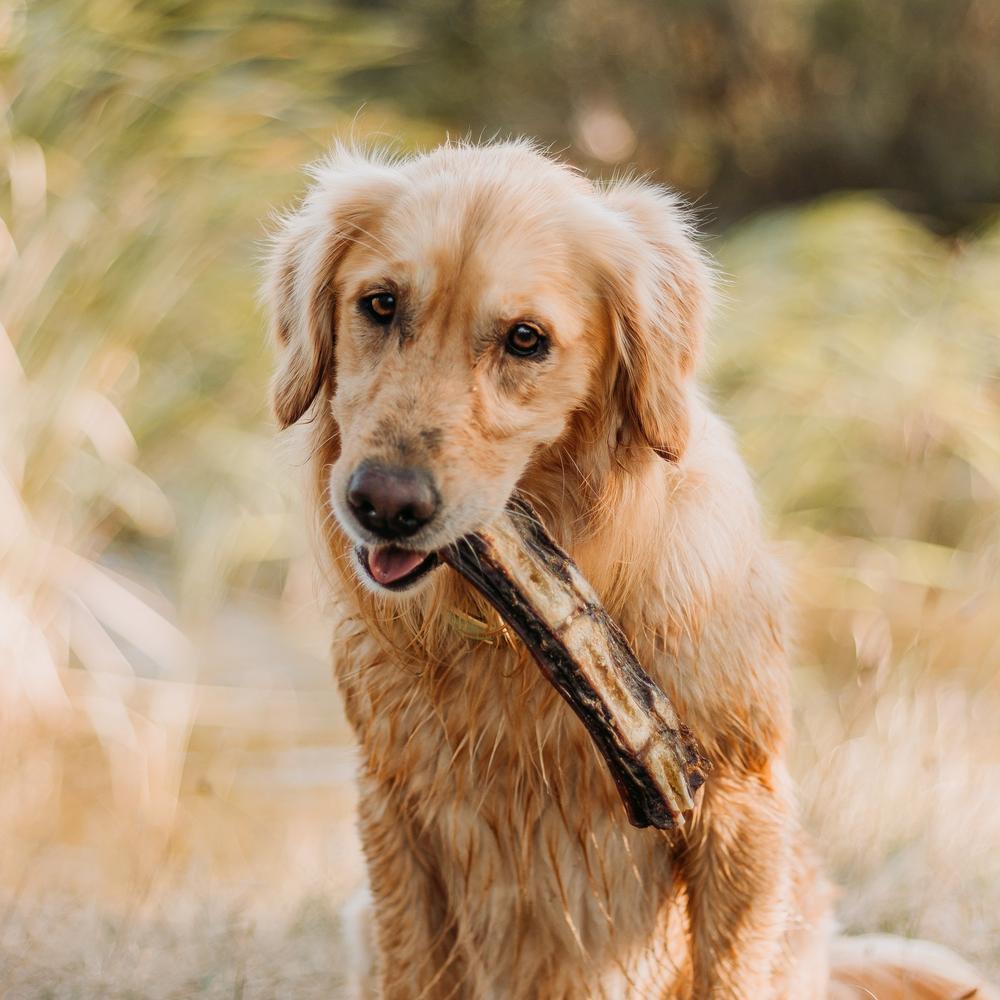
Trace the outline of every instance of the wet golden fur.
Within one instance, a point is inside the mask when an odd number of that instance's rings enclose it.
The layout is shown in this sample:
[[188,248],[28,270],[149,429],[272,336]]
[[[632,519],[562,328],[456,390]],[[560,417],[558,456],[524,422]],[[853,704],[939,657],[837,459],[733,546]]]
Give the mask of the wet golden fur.
[[[310,452],[311,499],[332,591],[335,672],[360,749],[360,821],[373,903],[380,994],[388,998],[707,997],[798,1000],[863,994],[850,985],[870,974],[882,997],[957,997],[971,985],[956,973],[925,994],[912,992],[914,982],[935,983],[911,954],[912,982],[875,952],[846,962],[836,985],[829,987],[830,894],[801,830],[783,755],[790,727],[785,610],[781,571],[762,536],[752,486],[727,429],[703,402],[693,381],[711,297],[711,270],[672,195],[643,182],[625,181],[600,188],[522,142],[481,147],[454,145],[400,161],[341,148],[315,170],[309,195],[276,234],[267,289],[279,361],[272,396],[281,425],[300,423]],[[594,586],[716,764],[693,819],[681,835],[632,829],[585,731],[516,643],[472,638],[456,625],[455,610],[499,626],[484,602],[448,569],[400,597],[383,594],[360,572],[352,550],[363,539],[343,503],[346,477],[366,457],[419,466],[434,474],[442,513],[413,543],[423,551],[436,549],[494,517],[515,485],[527,493]],[[499,344],[505,327],[527,317],[551,335],[551,351],[541,362],[509,358]],[[356,308],[359,296],[388,287],[401,310],[391,332],[373,328]]]

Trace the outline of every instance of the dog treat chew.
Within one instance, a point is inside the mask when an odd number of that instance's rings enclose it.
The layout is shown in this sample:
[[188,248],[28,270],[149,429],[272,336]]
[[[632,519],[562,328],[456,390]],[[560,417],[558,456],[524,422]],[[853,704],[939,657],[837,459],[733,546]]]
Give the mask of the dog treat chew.
[[581,719],[607,763],[633,826],[666,829],[684,825],[684,813],[693,808],[693,793],[703,784],[710,765],[690,731],[680,722],[671,701],[642,668],[626,640],[572,560],[552,540],[529,503],[516,495],[509,503],[506,515],[487,531],[467,536],[440,554],[445,562],[469,580],[525,643],[544,674]]

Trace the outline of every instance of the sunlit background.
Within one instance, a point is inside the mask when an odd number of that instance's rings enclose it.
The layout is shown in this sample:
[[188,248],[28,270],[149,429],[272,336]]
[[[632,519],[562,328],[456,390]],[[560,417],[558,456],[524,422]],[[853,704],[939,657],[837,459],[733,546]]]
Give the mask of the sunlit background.
[[283,455],[265,405],[269,360],[254,292],[268,214],[302,192],[301,165],[321,155],[332,138],[354,136],[407,152],[453,137],[528,134],[599,176],[631,167],[676,186],[691,199],[727,278],[704,375],[716,402],[734,425],[791,568],[798,623],[796,771],[808,824],[843,891],[838,907],[845,928],[931,936],[1000,974],[1000,114],[999,0],[407,0],[347,4],[312,0],[0,0],[0,898],[0,995],[12,997],[336,996],[344,945],[338,905],[362,878],[353,820],[352,753],[324,652],[326,641],[297,493],[296,459]]

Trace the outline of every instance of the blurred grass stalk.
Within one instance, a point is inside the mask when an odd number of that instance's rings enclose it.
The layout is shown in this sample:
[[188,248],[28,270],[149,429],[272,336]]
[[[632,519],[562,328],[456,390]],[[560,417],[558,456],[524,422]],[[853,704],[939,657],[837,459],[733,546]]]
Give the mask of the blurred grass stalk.
[[[62,777],[62,755],[82,725],[94,733],[105,750],[115,801],[124,811],[123,824],[138,821],[150,841],[169,832],[190,721],[191,684],[164,686],[140,714],[130,704],[132,689],[134,670],[120,648],[123,639],[170,677],[193,679],[192,651],[184,636],[145,595],[100,563],[116,514],[128,519],[139,533],[162,537],[173,528],[172,509],[160,489],[137,467],[137,446],[117,403],[123,379],[136,365],[135,353],[111,339],[60,336],[40,358],[29,347],[43,337],[46,299],[74,253],[78,253],[89,208],[72,199],[48,205],[45,153],[35,141],[7,136],[4,148],[9,184],[9,219],[0,236],[0,457],[0,662],[0,771],[5,777],[0,794],[0,843],[25,844],[52,815]],[[67,672],[80,665],[88,669],[90,684],[73,699],[66,691]],[[27,371],[18,353],[23,346],[33,363]]]
[[[192,642],[232,592],[255,580],[255,591],[277,608],[289,587],[308,592],[308,570],[287,561],[301,546],[285,507],[292,488],[277,474],[269,432],[262,427],[265,352],[252,301],[259,219],[281,194],[259,189],[271,104],[241,118],[208,79],[197,80],[189,105],[177,88],[208,54],[197,36],[150,61],[151,30],[170,33],[169,20],[132,5],[69,3],[6,4],[0,17],[3,52],[0,209],[0,706],[0,850],[5,882],[28,870],[28,854],[47,851],[62,839],[102,846],[106,870],[118,864],[127,880],[158,865],[177,830],[177,804],[194,724],[207,728],[214,761],[279,727],[285,745],[298,726],[287,710],[267,713],[284,695],[266,678],[255,699],[223,699]],[[315,154],[317,147],[293,128],[285,143],[296,163]],[[230,727],[222,737],[210,735],[221,719]],[[95,739],[104,752],[101,766],[91,752]],[[233,704],[244,708],[235,730]],[[255,680],[251,661],[242,682]]]

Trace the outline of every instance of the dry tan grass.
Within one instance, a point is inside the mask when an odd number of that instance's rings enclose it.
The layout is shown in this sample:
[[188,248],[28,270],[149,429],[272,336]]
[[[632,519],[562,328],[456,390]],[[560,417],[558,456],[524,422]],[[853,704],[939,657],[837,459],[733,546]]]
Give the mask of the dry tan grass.
[[[335,996],[345,948],[337,906],[361,880],[361,861],[353,827],[352,758],[336,704],[324,688],[278,691],[198,685],[185,740],[170,750],[181,773],[168,817],[151,811],[140,780],[115,787],[114,771],[149,766],[127,747],[100,747],[92,729],[94,691],[90,679],[64,676],[70,707],[54,729],[18,732],[18,766],[5,756],[0,867],[0,981],[9,996]],[[995,726],[1000,697],[993,682],[982,691],[949,677],[936,678],[891,658],[885,632],[868,612],[830,614],[831,629],[852,620],[863,671],[851,685],[836,685],[804,668],[797,673],[800,739],[796,763],[807,819],[844,890],[839,908],[847,931],[888,930],[941,940],[996,971],[997,908],[1000,903],[1000,817],[994,799],[1000,768]],[[136,720],[148,718],[154,683],[108,694]]]

